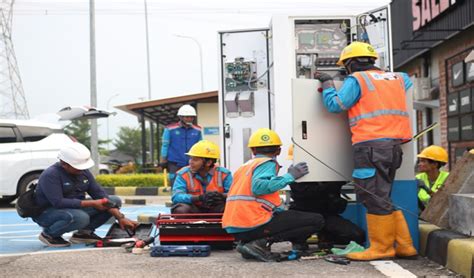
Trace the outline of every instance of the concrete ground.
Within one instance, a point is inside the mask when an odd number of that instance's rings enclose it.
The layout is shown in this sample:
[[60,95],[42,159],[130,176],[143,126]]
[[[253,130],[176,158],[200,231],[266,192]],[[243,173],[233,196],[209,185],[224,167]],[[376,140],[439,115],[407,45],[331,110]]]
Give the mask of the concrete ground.
[[389,268],[385,268],[385,274],[379,271],[375,266],[368,262],[354,262],[346,266],[334,264],[321,260],[299,261],[276,263],[266,263],[243,260],[236,251],[213,251],[210,257],[151,257],[147,254],[138,255],[125,252],[121,247],[113,249],[97,249],[86,251],[66,252],[4,257],[0,257],[1,277],[108,277],[112,276],[125,277],[205,277],[342,277],[456,277],[454,274],[436,264],[424,259],[409,261],[398,260],[394,262],[401,266],[405,272],[395,272],[390,275]]
[[[421,257],[416,260],[403,260],[368,262],[352,262],[348,265],[339,265],[321,260],[295,261],[276,263],[264,263],[245,260],[235,251],[213,251],[209,257],[151,257],[148,253],[140,254],[126,253],[123,248],[86,248],[69,250],[65,248],[58,250],[51,248],[43,248],[42,250],[19,255],[0,253],[0,277],[108,277],[112,276],[127,277],[148,277],[152,276],[173,277],[256,277],[389,277],[460,277],[441,266]],[[168,196],[146,197],[142,196],[126,196],[125,198],[147,199],[147,204],[161,205],[170,200]],[[281,251],[290,249],[289,243],[281,243],[273,247],[274,251]],[[0,212],[12,211],[11,207],[0,208]],[[133,205],[127,205],[126,211],[134,211]],[[3,234],[0,226],[0,239]]]

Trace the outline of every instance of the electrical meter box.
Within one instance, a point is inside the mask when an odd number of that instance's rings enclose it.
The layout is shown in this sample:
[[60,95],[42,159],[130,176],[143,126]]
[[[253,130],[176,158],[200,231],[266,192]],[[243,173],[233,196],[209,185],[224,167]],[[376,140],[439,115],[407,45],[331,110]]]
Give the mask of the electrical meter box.
[[[247,145],[250,135],[259,128],[271,128],[279,134],[283,142],[282,151],[277,161],[283,166],[282,173],[293,163],[304,161],[309,165],[310,173],[297,182],[345,182],[351,180],[353,165],[351,139],[347,113],[334,114],[327,111],[323,105],[322,96],[318,91],[321,84],[314,77],[315,72],[325,72],[334,77],[336,88],[340,87],[347,76],[344,69],[336,64],[343,49],[353,41],[365,41],[373,45],[379,56],[375,65],[382,69],[392,70],[392,60],[390,38],[390,12],[387,6],[359,15],[333,16],[298,16],[280,15],[272,17],[269,28],[246,30],[225,31],[219,32],[220,52],[220,81],[219,104],[222,133],[221,143],[222,151],[221,164],[233,171],[252,157]],[[397,174],[397,179],[414,180],[413,157],[413,148],[407,143],[404,147],[404,164]],[[294,143],[294,161],[285,160],[288,149]]]

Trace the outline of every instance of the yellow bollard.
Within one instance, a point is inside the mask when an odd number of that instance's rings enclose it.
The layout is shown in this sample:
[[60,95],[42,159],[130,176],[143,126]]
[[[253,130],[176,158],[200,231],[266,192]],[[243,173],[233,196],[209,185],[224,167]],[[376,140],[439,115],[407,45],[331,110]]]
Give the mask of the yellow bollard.
[[168,178],[167,169],[165,169],[167,168],[163,169],[163,175],[164,183],[164,187],[168,187]]

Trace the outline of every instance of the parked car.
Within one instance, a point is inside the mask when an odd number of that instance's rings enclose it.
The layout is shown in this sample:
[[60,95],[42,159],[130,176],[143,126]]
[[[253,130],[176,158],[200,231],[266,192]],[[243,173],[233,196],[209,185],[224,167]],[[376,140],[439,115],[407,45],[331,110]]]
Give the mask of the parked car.
[[0,120],[0,159],[1,163],[0,172],[0,194],[2,202],[10,202],[37,181],[42,171],[48,167],[56,161],[58,152],[61,147],[73,141],[73,139],[66,135],[59,125],[48,124],[32,120]]
[[[60,148],[76,140],[65,134],[61,126],[59,125],[45,123],[33,120],[4,120],[0,119],[0,202],[4,203],[8,203],[12,201],[21,193],[25,191],[33,184],[37,182],[41,172],[54,163],[58,161],[57,156]],[[108,166],[104,164],[99,164],[99,170],[101,174],[107,174],[111,172]]]

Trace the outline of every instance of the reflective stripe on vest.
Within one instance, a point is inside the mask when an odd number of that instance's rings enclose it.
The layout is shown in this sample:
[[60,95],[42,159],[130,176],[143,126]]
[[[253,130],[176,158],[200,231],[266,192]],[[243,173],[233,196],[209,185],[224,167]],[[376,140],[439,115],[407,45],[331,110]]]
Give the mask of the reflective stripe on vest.
[[233,201],[237,200],[248,201],[253,201],[261,203],[266,205],[272,209],[273,211],[276,207],[278,206],[276,206],[270,202],[264,199],[258,198],[253,196],[241,195],[236,195],[228,197],[226,201]]
[[[214,166],[214,175],[210,181],[206,186],[206,191],[216,191],[222,193],[224,192],[223,181],[223,175],[227,175],[223,172],[218,170],[218,166]],[[193,195],[200,195],[204,193],[202,185],[200,181],[196,180],[196,183],[191,171],[188,170],[185,174],[186,174],[186,178],[183,176],[187,184],[187,193]],[[189,168],[189,166],[185,167]],[[217,177],[214,176],[217,175]]]
[[[260,165],[273,159],[267,158],[255,158],[248,161],[244,164],[234,173],[232,185],[227,195],[226,205],[222,219],[222,226],[225,228],[229,227],[240,228],[252,228],[260,226],[271,220],[273,215],[273,211],[282,204],[278,191],[263,195],[255,196],[252,192],[252,182],[254,170]],[[279,166],[277,162],[275,166],[278,172]]]
[[[423,181],[423,182],[426,186],[431,189],[432,192],[436,192],[442,187],[449,176],[449,172],[444,171],[440,171],[439,175],[434,183],[430,188],[430,182],[427,174],[425,173],[421,173],[416,175],[416,179]],[[418,198],[426,205],[427,205],[431,197],[426,191],[425,189],[421,188],[418,192]]]
[[408,139],[412,136],[410,124],[409,114],[407,110],[405,85],[402,75],[397,73],[385,72],[377,70],[372,71],[356,72],[352,75],[357,81],[361,90],[359,100],[348,110],[349,122],[352,134],[352,143],[355,144],[360,142],[374,140],[383,138],[396,139]]
[[362,119],[366,119],[375,117],[383,115],[396,115],[400,116],[409,117],[409,115],[407,112],[399,110],[380,110],[360,115],[349,119],[350,126],[356,125],[358,121]]

